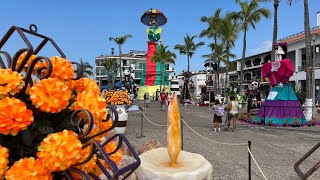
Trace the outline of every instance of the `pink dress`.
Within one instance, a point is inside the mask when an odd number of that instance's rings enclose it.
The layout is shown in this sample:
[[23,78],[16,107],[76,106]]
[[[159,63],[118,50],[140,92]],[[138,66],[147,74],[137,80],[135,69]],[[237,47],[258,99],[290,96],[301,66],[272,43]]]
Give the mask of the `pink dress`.
[[269,79],[270,85],[273,87],[278,84],[281,83],[287,83],[289,82],[289,78],[293,75],[294,69],[290,59],[285,59],[279,61],[267,63],[262,66],[262,76],[264,77],[268,77]]

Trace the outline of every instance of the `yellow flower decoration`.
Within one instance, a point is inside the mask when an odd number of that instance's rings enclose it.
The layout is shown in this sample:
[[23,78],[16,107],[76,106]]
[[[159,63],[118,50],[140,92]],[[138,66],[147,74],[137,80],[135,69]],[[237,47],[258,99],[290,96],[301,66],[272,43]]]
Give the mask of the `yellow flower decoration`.
[[[16,66],[16,68],[17,70],[20,66],[27,53],[25,52],[19,56]],[[26,71],[26,67],[27,68],[31,65],[32,61],[36,58],[36,55],[31,55],[31,56],[25,65],[25,69],[24,67],[23,71]],[[38,61],[35,65],[35,67],[33,71],[33,74],[37,71],[35,70],[42,66],[42,62]]]
[[[59,79],[68,80],[73,78],[74,76],[74,68],[72,67],[72,63],[64,58],[63,58],[56,56],[52,56],[54,57],[50,58],[51,61],[53,66],[53,70],[51,76]],[[44,66],[46,67],[49,65],[45,62],[44,61]]]
[[83,91],[77,95],[76,102],[72,105],[72,109],[75,110],[82,108],[89,110],[93,115],[95,123],[95,125],[97,121],[100,121],[106,118],[107,113],[106,106],[106,102],[104,98],[100,97],[100,95],[95,93],[91,91]]
[[6,135],[10,134],[14,136],[18,134],[21,130],[23,130],[27,129],[27,126],[31,124],[34,120],[33,113],[31,110],[27,109],[26,105],[21,101],[19,99],[6,97],[5,99],[1,100],[0,101],[0,110],[1,108],[0,115],[0,123],[1,121],[0,128],[0,133]]
[[71,93],[67,85],[64,84],[64,83],[57,79],[53,78],[49,78],[47,79],[43,79],[41,80],[36,84],[32,87],[29,93],[30,95],[30,99],[34,105],[42,111],[44,112],[57,113],[64,109],[68,106],[69,102],[69,100],[71,97]]
[[51,172],[55,171],[59,171],[66,170],[77,162],[81,159],[82,145],[76,133],[72,131],[64,130],[65,131],[50,134],[45,138],[43,140],[38,148],[37,156],[42,164],[48,168]]
[[36,160],[32,157],[28,158],[25,158],[15,162],[13,166],[8,170],[5,176],[6,179],[9,180],[25,179],[28,180],[51,180],[53,177],[46,167],[41,164],[38,159]]
[[6,171],[8,168],[8,162],[9,164],[8,157],[9,156],[8,149],[4,147],[3,147],[0,145],[0,179],[3,179]]
[[0,98],[3,97],[7,96],[8,94],[13,95],[19,92],[24,86],[25,84],[23,80],[25,78],[17,72],[10,69],[1,69],[0,67]]

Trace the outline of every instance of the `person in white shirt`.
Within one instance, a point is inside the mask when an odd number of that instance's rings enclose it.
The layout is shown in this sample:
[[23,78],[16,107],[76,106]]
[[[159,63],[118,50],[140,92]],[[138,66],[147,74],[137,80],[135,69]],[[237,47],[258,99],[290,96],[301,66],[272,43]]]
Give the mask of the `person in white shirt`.
[[228,126],[227,130],[229,130],[231,123],[231,119],[233,123],[233,127],[232,131],[235,132],[236,125],[238,117],[239,109],[239,105],[237,101],[235,101],[235,96],[230,96],[230,102],[228,104],[229,115],[228,118],[229,116]]

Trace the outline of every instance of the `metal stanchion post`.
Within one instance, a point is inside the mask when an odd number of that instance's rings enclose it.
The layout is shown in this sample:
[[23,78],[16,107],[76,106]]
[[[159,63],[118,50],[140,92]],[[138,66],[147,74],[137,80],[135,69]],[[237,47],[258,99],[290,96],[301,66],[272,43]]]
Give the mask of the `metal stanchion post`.
[[[249,176],[249,180],[251,180],[251,156],[249,151],[248,154],[248,161],[249,165],[248,163]],[[248,145],[250,152],[251,150],[251,141],[248,141]]]
[[143,119],[144,121],[143,110],[144,108],[140,106],[139,105],[139,109],[141,112],[141,124],[140,122],[141,126],[140,131],[140,136],[135,137],[137,138],[141,138],[146,136],[143,135]]
[[183,151],[183,120],[182,122],[183,117],[181,116],[180,122],[181,130],[181,148]]

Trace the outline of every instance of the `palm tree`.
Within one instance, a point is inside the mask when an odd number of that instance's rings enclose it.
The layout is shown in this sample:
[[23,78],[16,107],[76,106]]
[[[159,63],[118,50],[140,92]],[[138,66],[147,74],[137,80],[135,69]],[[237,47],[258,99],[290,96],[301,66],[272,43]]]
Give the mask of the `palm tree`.
[[240,12],[233,13],[233,17],[238,21],[241,29],[244,33],[243,42],[243,48],[241,64],[240,79],[240,94],[243,94],[243,73],[244,65],[246,50],[246,40],[247,32],[251,26],[254,30],[256,26],[256,25],[261,19],[262,17],[269,18],[270,18],[270,10],[266,8],[259,8],[260,2],[260,0],[252,0],[249,4],[247,0],[246,0],[242,2],[240,0],[236,0],[236,2],[241,8]]
[[120,68],[120,80],[122,83],[122,60],[121,58],[122,52],[121,48],[124,43],[125,43],[128,38],[132,37],[133,36],[128,34],[123,36],[122,36],[114,38],[115,37],[109,37],[109,41],[112,41],[116,43],[119,47],[119,52]]
[[[179,44],[175,45],[174,49],[179,50],[180,54],[186,54],[188,59],[188,66],[187,70],[186,81],[189,82],[190,72],[190,60],[195,52],[200,46],[204,45],[204,42],[195,43],[193,40],[198,36],[195,35],[190,37],[187,33],[187,35],[188,36],[184,37],[184,43],[183,45]],[[186,83],[185,83],[184,87],[184,91],[183,98],[185,102],[186,97],[188,98],[190,97],[188,88],[187,87]]]
[[[313,72],[314,69],[311,70],[310,67],[313,67],[312,51],[311,44],[311,37],[309,17],[309,11],[308,0],[304,0],[304,31],[305,35],[306,53],[306,66],[308,70],[306,72],[306,98],[311,99],[313,99],[313,88],[315,88],[316,87],[312,87],[312,79],[314,78],[313,75],[314,75]],[[292,4],[293,0],[287,0],[290,6]]]
[[[233,63],[227,61],[227,52],[226,47],[224,43],[220,43],[216,44],[214,43],[212,43],[207,46],[211,48],[212,52],[211,54],[203,55],[202,57],[207,59],[204,61],[213,63],[214,58],[217,58],[217,68],[216,73],[217,71],[217,78],[216,76],[217,81],[217,85],[216,83],[217,89],[217,93],[221,91],[219,90],[220,84],[219,80],[220,81],[219,77],[220,71],[220,66],[221,62],[222,62],[228,66],[232,67],[233,65]],[[229,57],[234,58],[236,58],[236,55],[230,52],[229,53]]]
[[273,35],[272,46],[271,57],[271,61],[274,61],[275,59],[275,49],[274,45],[277,43],[277,39],[278,25],[278,14],[279,0],[274,0],[274,20]]
[[204,45],[204,42],[195,43],[194,40],[194,38],[198,37],[195,35],[190,37],[187,33],[187,35],[188,36],[184,37],[184,44],[179,44],[175,45],[174,49],[177,50],[179,50],[180,54],[186,54],[188,59],[188,67],[187,71],[189,75],[190,72],[190,60],[195,53],[195,52],[200,46]]
[[108,78],[109,83],[113,85],[115,84],[115,78],[117,73],[117,69],[121,66],[118,64],[117,63],[117,59],[113,58],[111,59],[106,59],[101,63],[104,68],[105,68],[107,72]]
[[165,45],[161,44],[159,49],[157,49],[151,59],[151,61],[156,62],[162,63],[161,64],[161,78],[160,93],[161,91],[164,80],[164,72],[163,72],[165,68],[164,69],[164,64],[171,63],[175,64],[176,54],[172,52],[169,50],[167,50],[168,46],[163,46]]
[[[214,16],[208,17],[204,16],[200,18],[201,22],[207,22],[208,24],[208,28],[204,30],[200,33],[200,37],[202,37],[206,36],[209,38],[213,38],[214,40],[214,45],[216,45],[219,37],[220,36],[219,31],[219,24],[221,19],[220,15],[221,11],[221,8],[219,8],[215,11]],[[214,86],[216,87],[216,91],[215,89],[216,93],[218,89],[217,83],[218,79],[218,71],[216,71],[215,79],[214,84],[215,82]],[[217,64],[217,56],[215,52],[214,55],[214,63]],[[214,51],[217,48],[213,48]]]
[[[230,55],[230,51],[231,47],[233,47],[236,40],[238,36],[239,30],[239,25],[234,21],[232,13],[229,13],[221,20],[220,25],[221,40],[225,45],[226,53],[226,62],[229,62]],[[228,80],[228,71],[229,67],[227,63],[226,68],[226,72],[224,88],[224,92],[226,92],[226,87]]]
[[[93,70],[93,66],[90,65],[89,62],[84,61],[82,60],[84,59],[80,58],[80,64],[83,70],[83,77],[88,77],[93,75],[92,68]],[[76,68],[75,73],[78,74],[78,69],[77,70]]]

